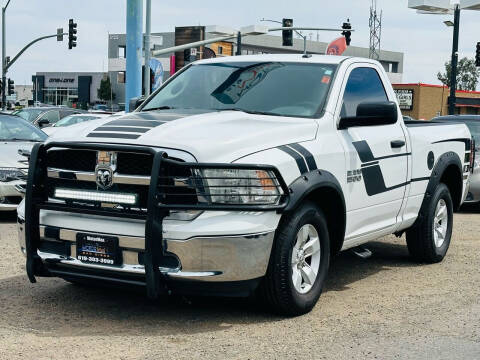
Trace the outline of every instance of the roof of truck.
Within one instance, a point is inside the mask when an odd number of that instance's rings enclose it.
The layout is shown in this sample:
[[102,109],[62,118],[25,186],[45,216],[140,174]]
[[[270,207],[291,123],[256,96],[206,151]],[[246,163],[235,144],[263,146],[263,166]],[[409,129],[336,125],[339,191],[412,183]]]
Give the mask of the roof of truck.
[[[297,62],[314,63],[335,64],[339,64],[343,61],[349,59],[353,59],[353,57],[326,55],[312,55],[308,57],[303,57],[303,54],[260,54],[258,55],[246,55],[236,56],[220,57],[202,60],[194,62],[198,64],[213,63],[248,62],[264,62],[268,61],[277,62]],[[377,63],[376,61],[365,58],[359,58],[362,62]]]

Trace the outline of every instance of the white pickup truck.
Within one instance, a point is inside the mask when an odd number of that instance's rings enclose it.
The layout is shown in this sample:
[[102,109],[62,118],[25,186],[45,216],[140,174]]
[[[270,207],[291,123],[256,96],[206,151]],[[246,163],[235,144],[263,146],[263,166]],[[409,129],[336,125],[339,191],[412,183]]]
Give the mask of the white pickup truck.
[[453,211],[464,202],[473,157],[471,135],[465,124],[403,121],[394,92],[381,65],[377,62],[362,58],[328,56],[262,55],[201,60],[184,68],[130,113],[120,118],[95,120],[66,128],[32,149],[26,199],[18,208],[19,239],[30,281],[42,276],[55,276],[74,282],[103,282],[143,286],[151,298],[173,293],[243,296],[258,293],[280,314],[297,315],[310,311],[318,300],[327,275],[331,257],[340,252],[386,235],[405,233],[410,254],[420,262],[440,262],[446,254],[451,240]]

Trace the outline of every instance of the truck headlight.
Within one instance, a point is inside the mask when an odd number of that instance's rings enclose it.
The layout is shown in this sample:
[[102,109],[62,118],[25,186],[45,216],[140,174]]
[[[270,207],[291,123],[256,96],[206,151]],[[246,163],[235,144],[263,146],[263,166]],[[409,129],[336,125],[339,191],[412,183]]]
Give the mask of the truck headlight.
[[203,169],[200,176],[203,178],[204,188],[203,195],[213,203],[232,204],[249,204],[258,205],[264,204],[273,205],[278,204],[283,193],[274,173],[270,171],[250,169]]
[[23,178],[24,177],[24,173],[18,169],[14,168],[0,168],[0,182],[7,182]]

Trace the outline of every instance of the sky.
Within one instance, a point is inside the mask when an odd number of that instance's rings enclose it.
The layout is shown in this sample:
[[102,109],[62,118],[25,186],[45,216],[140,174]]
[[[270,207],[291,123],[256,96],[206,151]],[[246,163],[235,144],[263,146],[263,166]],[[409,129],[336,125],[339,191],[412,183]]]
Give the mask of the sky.
[[[37,72],[58,71],[107,71],[107,53],[108,33],[124,33],[126,28],[126,0],[10,0],[6,19],[7,55],[12,57],[26,44],[37,37],[56,33],[57,28],[62,27],[68,31],[68,18],[74,18],[78,25],[78,47],[68,51],[68,39],[61,43],[54,38],[40,42],[28,50],[10,69],[9,76],[18,84],[31,84],[31,76]],[[352,45],[365,47],[369,46],[369,10],[372,0],[299,0],[295,1],[277,0],[244,0],[240,1],[210,0],[186,0],[180,1],[152,0],[152,32],[173,31],[175,26],[198,25],[226,25],[236,28],[259,23],[261,18],[280,19],[285,17],[294,19],[294,26],[339,27],[348,17],[356,31],[352,34]],[[438,84],[436,73],[444,68],[444,62],[450,59],[453,27],[446,27],[443,21],[453,19],[453,15],[421,15],[407,7],[408,0],[377,0],[377,9],[383,11],[383,23],[381,43],[381,49],[404,52],[404,83],[417,82]],[[480,12],[464,10],[461,16],[459,56],[474,57],[476,44],[480,39],[477,28],[480,18]],[[320,41],[328,42],[338,35],[325,32],[320,34]]]

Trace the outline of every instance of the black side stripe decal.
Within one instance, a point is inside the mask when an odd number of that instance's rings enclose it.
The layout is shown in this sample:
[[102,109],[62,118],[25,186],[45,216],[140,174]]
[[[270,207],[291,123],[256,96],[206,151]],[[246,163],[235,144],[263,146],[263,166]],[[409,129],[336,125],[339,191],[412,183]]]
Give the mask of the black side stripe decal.
[[352,142],[362,163],[361,166],[361,170],[364,181],[365,188],[368,196],[372,196],[406,186],[412,182],[428,180],[430,178],[421,178],[411,179],[410,181],[402,183],[389,187],[386,186],[382,171],[380,166],[379,161],[385,159],[411,155],[411,153],[405,153],[376,157],[373,154],[366,140],[356,142]]
[[363,164],[364,163],[371,162],[385,159],[398,157],[407,156],[411,155],[411,153],[402,153],[384,156],[379,157],[375,157],[372,152],[368,144],[365,140],[361,140],[363,141],[358,141],[352,143],[356,150]]
[[145,127],[152,128],[156,127],[165,123],[165,122],[158,121],[142,120],[130,120],[126,119],[128,120],[114,120],[109,122],[103,125],[118,125],[122,126]]
[[107,132],[111,131],[122,132],[141,133],[145,133],[151,130],[150,128],[142,128],[126,127],[106,126],[102,126],[92,130],[96,132],[99,131]]
[[304,174],[308,172],[308,170],[306,162],[304,158],[298,153],[289,147],[287,146],[281,146],[277,148],[283,151],[289,155],[294,158],[301,174]]
[[299,144],[295,143],[293,144],[289,144],[289,146],[301,154],[305,159],[309,169],[309,171],[318,170],[317,165],[313,155],[306,148]]
[[103,133],[97,132],[99,133],[91,133],[87,135],[87,137],[91,137],[110,138],[115,138],[132,139],[136,139],[141,136],[140,134],[136,134],[118,133]]
[[463,142],[465,145],[465,151],[470,151],[471,145],[471,139],[467,138],[452,138],[454,139],[449,139],[433,142],[432,144],[442,143],[447,142]]

